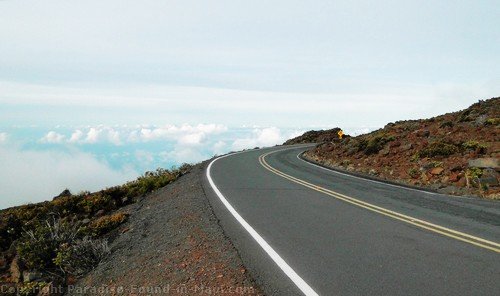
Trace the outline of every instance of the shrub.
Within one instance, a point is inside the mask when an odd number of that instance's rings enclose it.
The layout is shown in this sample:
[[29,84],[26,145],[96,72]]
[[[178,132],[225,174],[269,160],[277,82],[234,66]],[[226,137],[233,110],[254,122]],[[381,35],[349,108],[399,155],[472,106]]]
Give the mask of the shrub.
[[364,139],[360,139],[358,143],[357,144],[358,151],[364,151],[366,148],[368,144],[368,140]]
[[484,124],[487,125],[496,125],[500,124],[500,118],[490,118],[486,120]]
[[61,245],[54,260],[55,265],[61,268],[64,272],[78,277],[83,275],[92,270],[96,266],[104,260],[104,258],[110,254],[110,249],[107,240],[100,239],[94,240],[88,237],[84,237],[83,239],[77,240],[70,244],[65,244]]
[[466,173],[468,177],[469,177],[473,179],[477,179],[481,177],[483,173],[483,170],[481,168],[477,168],[474,167],[467,169]]
[[374,154],[378,152],[383,149],[384,145],[389,142],[394,140],[395,139],[393,136],[381,135],[377,135],[369,140],[366,145],[366,147],[364,150],[365,154],[369,155],[370,154]]
[[408,173],[410,177],[415,178],[416,178],[420,175],[419,170],[415,168],[410,168],[412,169],[409,169]]
[[94,236],[102,235],[110,231],[126,221],[127,215],[123,213],[116,213],[111,215],[101,217],[91,222],[88,227],[88,233]]
[[18,219],[24,223],[27,223],[33,220],[38,220],[45,219],[48,213],[52,210],[50,206],[50,202],[44,202],[36,204],[30,204],[12,208],[7,210],[4,214],[9,215],[9,214],[14,216]]
[[81,200],[80,196],[69,195],[71,196],[64,196],[58,197],[52,201],[52,205],[53,205],[55,211],[61,216],[65,216],[79,211],[80,206],[79,204]]
[[[37,270],[46,273],[53,273],[58,270],[60,272],[72,274],[76,276],[80,276],[89,271],[104,259],[104,257],[109,254],[109,248],[106,240],[99,239],[95,240],[87,236],[83,236],[82,228],[76,223],[66,223],[61,220],[52,219],[52,221],[47,221],[34,229],[25,232],[17,246],[17,251],[20,258],[28,270]],[[118,215],[115,219],[121,219]]]
[[453,122],[449,121],[444,121],[446,122],[442,122],[440,125],[440,128],[453,127]]
[[128,192],[126,187],[124,186],[115,186],[101,191],[100,194],[107,196],[109,196],[113,201],[115,205],[121,206],[124,204],[123,203],[122,199],[126,196]]
[[477,141],[473,140],[469,140],[469,141],[462,143],[462,148],[466,150],[474,150],[482,154],[486,153],[487,147],[487,145],[480,143]]
[[468,181],[468,186],[471,185],[476,186],[474,187],[479,186],[480,189],[482,189],[479,178],[483,175],[483,171],[481,168],[471,167],[472,168],[468,168],[466,172],[466,176],[471,182]]
[[433,161],[429,163],[431,164],[430,165],[434,168],[438,167],[442,167],[443,166],[443,162],[439,161]]
[[4,251],[10,248],[12,242],[21,236],[22,232],[22,225],[21,221],[11,214],[2,214],[0,218],[0,251]]
[[28,269],[35,269],[39,270],[46,269],[50,269],[54,268],[53,260],[57,253],[58,248],[63,244],[70,243],[76,239],[80,232],[80,227],[76,224],[72,224],[64,223],[60,220],[53,219],[52,221],[46,221],[33,230],[29,230],[24,233],[17,247],[17,252],[21,259]]
[[453,154],[458,152],[458,148],[454,145],[440,142],[435,142],[423,149],[419,152],[419,156],[422,157],[449,156]]
[[191,169],[191,166],[187,164],[183,164],[179,169],[175,169],[170,170],[159,168],[155,171],[151,171],[147,172],[136,180],[128,183],[124,185],[127,190],[127,196],[131,197],[140,196],[158,189],[167,185],[176,180],[177,178],[186,173]]
[[473,119],[471,115],[472,109],[467,109],[460,113],[458,120],[460,122],[465,122],[472,121]]
[[82,208],[85,213],[90,214],[96,213],[97,211],[102,210],[107,211],[111,210],[115,208],[115,206],[110,196],[99,193],[90,194],[85,196],[81,199],[79,204],[80,208]]

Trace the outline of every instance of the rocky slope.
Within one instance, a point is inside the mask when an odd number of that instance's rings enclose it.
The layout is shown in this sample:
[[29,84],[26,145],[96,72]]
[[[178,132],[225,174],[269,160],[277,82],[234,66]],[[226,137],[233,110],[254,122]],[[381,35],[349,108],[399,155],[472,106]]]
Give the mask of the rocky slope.
[[[316,130],[309,131],[297,137],[290,139],[283,143],[283,145],[305,144],[306,143],[318,143],[329,142],[337,140],[339,137],[338,132],[342,129],[338,128],[332,128],[334,129],[314,131]],[[345,134],[344,138],[349,136]]]
[[306,158],[324,165],[349,171],[367,174],[383,179],[416,186],[432,188],[444,193],[462,195],[475,195],[496,199],[500,198],[499,176],[500,138],[500,98],[494,98],[476,103],[464,110],[443,115],[428,119],[403,121],[388,124],[383,128],[373,132],[355,137],[346,137],[341,140],[332,136],[332,131],[309,133],[304,138],[316,142],[322,140],[318,146],[304,154]]
[[76,195],[66,191],[52,201],[0,210],[0,295],[155,295],[194,295],[198,294],[251,295],[261,294],[244,267],[235,249],[225,236],[203,191],[201,183],[204,164],[194,166],[184,165],[179,169],[150,172],[129,183],[93,193],[86,192]]
[[[244,267],[236,250],[223,232],[204,192],[201,183],[204,165],[196,165],[189,173],[173,183],[150,195],[142,201],[126,208],[130,215],[129,221],[117,231],[117,236],[111,244],[112,255],[81,280],[70,291],[70,295],[236,295],[262,295]],[[101,291],[88,289],[89,287],[101,288]]]

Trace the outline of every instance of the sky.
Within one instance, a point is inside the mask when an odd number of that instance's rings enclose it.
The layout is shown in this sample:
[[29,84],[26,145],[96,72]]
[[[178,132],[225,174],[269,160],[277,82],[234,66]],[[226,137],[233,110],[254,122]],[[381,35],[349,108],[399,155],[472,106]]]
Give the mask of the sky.
[[0,0],[0,183],[0,208],[26,202],[43,200],[55,195],[67,187],[73,190],[93,190],[130,180],[146,170],[197,161],[233,150],[278,144],[294,134],[311,129],[341,127],[351,134],[366,132],[397,120],[424,118],[465,108],[480,99],[485,99],[500,95],[500,8],[497,1],[293,1],[255,1],[84,0]]

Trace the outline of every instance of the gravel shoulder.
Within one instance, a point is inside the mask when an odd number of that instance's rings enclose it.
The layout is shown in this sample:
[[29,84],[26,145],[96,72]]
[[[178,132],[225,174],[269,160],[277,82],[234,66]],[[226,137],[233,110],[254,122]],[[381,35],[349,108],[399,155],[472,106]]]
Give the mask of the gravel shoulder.
[[112,253],[108,259],[69,289],[69,295],[263,295],[245,268],[236,250],[222,230],[202,187],[202,175],[207,162],[193,167],[192,171],[173,183],[145,197],[138,202],[123,209],[131,215],[127,222],[111,234],[111,245]]

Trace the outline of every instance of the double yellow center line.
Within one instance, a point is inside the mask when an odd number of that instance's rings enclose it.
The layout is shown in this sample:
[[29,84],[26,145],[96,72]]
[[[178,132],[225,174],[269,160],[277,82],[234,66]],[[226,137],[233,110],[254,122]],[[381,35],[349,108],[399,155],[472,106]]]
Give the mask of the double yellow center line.
[[262,166],[268,170],[279,176],[306,187],[333,197],[356,206],[378,213],[409,224],[452,238],[499,253],[500,253],[500,244],[461,232],[447,228],[419,219],[399,213],[362,201],[328,189],[316,185],[305,181],[282,172],[268,164],[265,158],[271,154],[288,149],[284,149],[282,150],[272,151],[264,154],[259,157],[259,161]]

